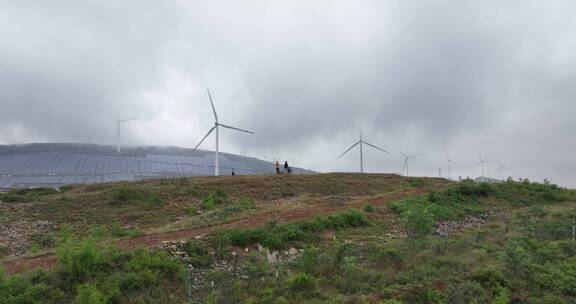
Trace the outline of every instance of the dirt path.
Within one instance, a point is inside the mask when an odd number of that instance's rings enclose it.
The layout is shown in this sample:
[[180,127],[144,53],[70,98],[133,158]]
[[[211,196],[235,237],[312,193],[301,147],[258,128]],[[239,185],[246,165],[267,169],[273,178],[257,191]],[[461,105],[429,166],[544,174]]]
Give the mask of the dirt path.
[[[153,247],[158,245],[163,241],[167,241],[184,240],[209,234],[217,229],[258,227],[263,225],[270,220],[275,220],[279,222],[288,222],[292,221],[310,219],[320,215],[328,215],[333,213],[351,208],[362,208],[366,201],[375,206],[384,205],[388,202],[400,199],[405,197],[427,193],[433,190],[437,190],[439,186],[435,185],[426,188],[422,188],[407,190],[373,198],[354,198],[350,201],[328,206],[306,206],[298,208],[290,208],[282,209],[270,207],[264,209],[260,212],[247,218],[242,219],[216,226],[206,227],[163,233],[151,234],[131,239],[120,240],[114,243],[122,249],[128,250],[140,247]],[[28,270],[39,268],[47,270],[54,268],[58,262],[58,258],[53,254],[47,254],[42,256],[18,258],[13,260],[5,261],[2,266],[6,274],[16,274]]]

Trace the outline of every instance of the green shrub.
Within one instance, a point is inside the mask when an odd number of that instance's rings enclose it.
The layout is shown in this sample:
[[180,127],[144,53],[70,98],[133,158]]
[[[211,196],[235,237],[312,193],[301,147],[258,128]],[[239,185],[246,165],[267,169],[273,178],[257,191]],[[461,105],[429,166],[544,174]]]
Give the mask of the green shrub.
[[480,196],[488,196],[495,193],[495,191],[492,185],[488,183],[478,183],[471,181],[466,180],[459,183],[456,188],[457,192],[463,195]]
[[242,208],[247,209],[251,209],[255,207],[255,200],[248,196],[245,196],[241,198],[239,203]]
[[142,235],[142,231],[137,227],[133,227],[129,228],[125,227],[122,227],[120,223],[115,222],[111,225],[110,230],[110,235],[117,238],[130,237],[132,238],[137,237]]
[[516,244],[510,244],[506,246],[504,253],[504,262],[507,268],[511,274],[518,275],[525,275],[529,272],[530,258],[529,254],[523,247]]
[[328,220],[330,227],[336,229],[348,227],[357,227],[366,225],[368,223],[363,213],[356,209],[352,208],[345,211],[339,212],[332,215],[328,216]]
[[[39,271],[22,275],[14,275],[6,279],[0,270],[0,303],[4,304],[37,303],[106,303],[142,302],[141,295],[146,303],[150,299],[161,302],[165,300],[163,291],[158,295],[159,287],[168,283],[177,286],[182,285],[182,279],[184,272],[180,263],[161,251],[153,253],[142,249],[129,253],[120,253],[114,249],[97,243],[93,238],[80,240],[68,239],[58,248],[59,266],[52,272]],[[126,294],[130,298],[122,298]]]
[[142,204],[152,207],[159,205],[161,201],[160,197],[154,193],[150,193],[144,190],[138,189],[128,186],[117,186],[110,191],[111,195],[110,201],[112,205]]
[[509,304],[511,303],[510,296],[510,292],[507,288],[503,287],[499,287],[496,295],[494,299],[493,304]]
[[405,260],[403,255],[398,249],[389,247],[379,247],[379,246],[371,250],[375,253],[372,256],[373,262],[386,267],[392,267],[396,269],[401,269],[405,264]]
[[17,189],[10,191],[6,193],[0,193],[0,201],[9,203],[30,202],[34,201],[38,199],[43,196],[50,195],[58,193],[59,192],[52,188],[33,188],[31,189]]
[[534,273],[538,284],[552,290],[558,289],[571,296],[576,296],[576,257],[571,257],[570,259],[555,261],[551,263],[547,263],[536,272]]
[[109,299],[104,292],[100,291],[95,285],[91,284],[83,284],[78,287],[78,291],[77,295],[75,299],[75,303],[80,304],[107,304]]
[[430,212],[430,208],[424,205],[420,204],[414,204],[411,208],[407,210],[403,213],[403,217],[406,229],[408,233],[411,237],[417,238],[421,238],[431,233],[434,222],[434,215]]
[[205,210],[211,210],[215,208],[217,206],[225,203],[226,202],[227,196],[223,189],[219,188],[215,189],[210,190],[203,200],[203,205]]
[[408,183],[410,186],[415,188],[422,187],[426,184],[425,183],[423,179],[415,178],[412,177],[408,178]]
[[212,257],[207,249],[207,245],[198,241],[188,241],[186,244],[185,249],[189,256],[190,264],[196,267],[210,267],[212,264]]
[[4,279],[2,270],[0,268],[0,303],[7,304],[36,303],[48,303],[52,304],[61,303],[63,299],[63,293],[59,290],[42,282],[36,282],[32,283],[31,280],[21,275],[15,275]]
[[59,269],[64,279],[73,284],[82,283],[104,271],[109,271],[109,268],[116,254],[116,250],[109,247],[103,247],[96,244],[94,240],[88,239],[84,239],[77,244],[70,242],[62,245],[57,249],[60,265]]
[[33,243],[28,247],[27,252],[31,254],[35,254],[39,252],[42,248],[39,244],[35,243]]
[[165,252],[161,251],[155,253],[151,253],[147,250],[139,249],[132,254],[131,258],[124,266],[119,278],[119,284],[121,289],[131,291],[143,289],[157,284],[162,278],[173,282],[179,282],[184,271],[181,265],[175,260],[170,258]]
[[[390,201],[389,206],[393,212],[401,216],[406,222],[408,216],[417,216],[419,212],[427,212],[426,216],[431,216],[433,221],[437,221],[449,219],[457,219],[470,214],[484,213],[487,209],[475,195],[461,193],[473,193],[477,194],[478,192],[474,190],[469,190],[463,191],[456,189],[448,189],[442,191],[429,193],[427,196],[413,197],[391,202]],[[465,188],[470,187],[476,190],[476,184],[470,182],[471,186],[461,186]]]
[[293,275],[286,280],[287,289],[294,293],[308,295],[314,292],[316,288],[317,281],[312,275],[305,273],[300,272]]
[[72,185],[64,185],[59,187],[60,192],[67,192],[73,189],[75,187]]
[[364,210],[365,212],[370,213],[374,212],[375,210],[375,209],[371,204],[367,203],[366,205],[365,203]]
[[216,239],[221,243],[225,239],[228,245],[241,246],[245,246],[249,244],[258,243],[270,249],[278,249],[282,248],[288,243],[298,241],[302,241],[310,239],[313,233],[329,228],[338,229],[349,227],[365,226],[368,222],[363,213],[356,209],[350,209],[348,210],[336,213],[325,218],[318,217],[311,221],[283,224],[279,225],[272,221],[267,223],[265,228],[249,229],[235,229],[220,231],[217,235]]
[[50,248],[54,246],[56,242],[56,241],[55,237],[51,234],[45,233],[34,233],[31,237],[31,241],[32,241],[36,244],[37,244],[42,248]]
[[323,253],[321,248],[312,246],[308,246],[304,251],[302,256],[300,260],[301,264],[302,270],[308,273],[319,274],[324,272],[325,268],[323,268],[325,263],[322,263],[321,259],[325,258],[326,256],[321,254]]
[[408,303],[421,304],[442,304],[446,302],[445,297],[441,292],[436,289],[430,288],[426,288],[424,289],[418,290],[415,292],[406,296],[403,300]]
[[378,304],[402,304],[404,303],[400,301],[395,299],[385,299],[387,300],[383,300]]
[[506,280],[504,274],[500,271],[496,269],[492,268],[483,268],[472,275],[473,280],[481,284],[485,288],[492,290],[500,286],[506,286]]
[[232,243],[230,237],[230,230],[222,230],[217,232],[211,237],[211,241],[217,256],[221,259],[222,259],[227,256],[230,252]]
[[198,208],[194,205],[186,209],[186,214],[191,217],[195,216],[199,213],[197,213]]

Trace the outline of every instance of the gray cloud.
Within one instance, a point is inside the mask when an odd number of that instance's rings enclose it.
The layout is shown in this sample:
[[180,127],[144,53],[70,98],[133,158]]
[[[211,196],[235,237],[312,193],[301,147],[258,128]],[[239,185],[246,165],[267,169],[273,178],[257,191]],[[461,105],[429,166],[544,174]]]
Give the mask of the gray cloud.
[[[397,172],[402,164],[397,150],[427,153],[412,165],[414,175],[435,175],[440,166],[446,171],[446,157],[457,159],[456,175],[475,176],[477,151],[497,163],[499,157],[512,169],[508,174],[536,179],[550,178],[564,185],[576,185],[570,152],[576,148],[574,136],[576,41],[572,32],[576,23],[570,14],[576,7],[571,1],[417,1],[292,1],[288,3],[216,1],[67,1],[45,4],[32,1],[0,2],[0,103],[5,111],[24,109],[27,113],[7,116],[0,134],[5,142],[52,141],[111,142],[114,118],[136,115],[141,118],[125,127],[127,144],[170,144],[190,147],[203,136],[213,122],[204,87],[211,87],[222,122],[257,131],[255,136],[222,132],[222,149],[235,153],[244,151],[253,156],[294,160],[304,168],[312,164],[325,171],[357,170],[357,151],[336,162],[335,157],[356,140],[361,127],[369,141],[396,153],[389,157],[367,150],[365,167],[371,171]],[[213,147],[211,139],[204,148]]]

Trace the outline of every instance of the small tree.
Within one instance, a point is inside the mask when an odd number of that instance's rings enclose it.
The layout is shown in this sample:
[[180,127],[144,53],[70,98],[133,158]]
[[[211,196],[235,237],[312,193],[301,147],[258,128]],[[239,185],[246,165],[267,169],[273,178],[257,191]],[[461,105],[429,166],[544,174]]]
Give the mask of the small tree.
[[429,209],[429,207],[423,204],[413,204],[409,209],[405,211],[404,216],[403,216],[407,232],[410,237],[418,239],[422,238],[428,235],[432,230],[434,222],[434,218],[432,213]]

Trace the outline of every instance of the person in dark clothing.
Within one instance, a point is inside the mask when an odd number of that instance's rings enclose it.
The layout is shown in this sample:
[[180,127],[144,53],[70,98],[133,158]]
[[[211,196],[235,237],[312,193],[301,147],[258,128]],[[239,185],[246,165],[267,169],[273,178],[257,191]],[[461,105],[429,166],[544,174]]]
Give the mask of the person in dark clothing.
[[286,160],[284,166],[285,171],[287,174],[291,174],[292,173],[292,169],[289,166]]
[[234,176],[235,176],[235,172],[233,167],[232,170],[231,175]]

